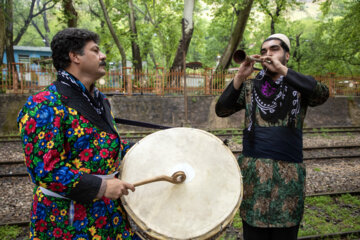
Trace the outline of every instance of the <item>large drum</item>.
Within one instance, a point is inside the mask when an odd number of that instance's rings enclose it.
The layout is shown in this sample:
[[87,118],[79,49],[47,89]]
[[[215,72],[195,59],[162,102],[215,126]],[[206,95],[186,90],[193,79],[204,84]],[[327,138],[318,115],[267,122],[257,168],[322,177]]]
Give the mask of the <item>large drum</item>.
[[122,202],[127,213],[133,229],[144,239],[206,239],[218,237],[231,222],[240,205],[242,198],[242,178],[238,164],[234,156],[227,146],[219,139],[206,131],[190,128],[174,128],[166,130],[159,131],[147,136],[134,145],[128,152],[123,160],[120,175],[121,180],[133,183],[161,175],[171,176],[175,171],[183,171],[186,175],[186,181],[177,185],[167,182],[157,182],[136,187],[136,191],[122,198]]

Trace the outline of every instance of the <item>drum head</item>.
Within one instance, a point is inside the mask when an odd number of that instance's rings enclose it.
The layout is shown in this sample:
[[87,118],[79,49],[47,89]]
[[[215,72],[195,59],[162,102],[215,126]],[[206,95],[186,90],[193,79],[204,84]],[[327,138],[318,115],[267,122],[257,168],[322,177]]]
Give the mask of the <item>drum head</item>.
[[175,184],[167,182],[157,182],[137,187],[135,192],[130,192],[128,196],[122,197],[122,202],[129,216],[143,232],[156,239],[205,239],[211,237],[220,232],[231,222],[242,200],[242,179],[239,167],[233,154],[221,140],[206,131],[190,128],[173,128],[151,134],[141,140],[130,149],[123,160],[120,174],[123,181],[133,183],[161,175],[171,176],[175,171],[184,171],[186,175],[185,183]]

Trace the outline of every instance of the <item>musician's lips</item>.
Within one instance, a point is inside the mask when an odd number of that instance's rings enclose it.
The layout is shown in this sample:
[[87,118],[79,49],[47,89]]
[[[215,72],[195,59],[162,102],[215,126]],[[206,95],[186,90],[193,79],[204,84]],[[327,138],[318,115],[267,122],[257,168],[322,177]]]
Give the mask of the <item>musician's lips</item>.
[[100,63],[99,66],[106,66],[106,62],[104,61]]

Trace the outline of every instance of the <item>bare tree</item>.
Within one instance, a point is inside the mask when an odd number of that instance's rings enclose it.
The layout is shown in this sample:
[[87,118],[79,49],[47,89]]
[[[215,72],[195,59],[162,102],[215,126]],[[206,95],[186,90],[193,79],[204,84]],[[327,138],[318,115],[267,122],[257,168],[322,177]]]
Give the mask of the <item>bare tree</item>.
[[[186,56],[191,40],[194,28],[193,15],[195,0],[184,0],[184,6],[183,19],[184,29],[183,34],[178,46],[177,51],[175,55],[174,61],[171,68],[173,70],[178,70],[183,69],[184,55]],[[185,51],[185,54],[182,53]]]
[[221,58],[217,67],[216,71],[222,71],[225,69],[227,69],[231,62],[233,53],[235,51],[242,39],[246,24],[250,14],[252,5],[254,0],[244,0],[243,4],[242,5],[242,9],[241,9],[237,11],[238,17],[235,27],[231,35],[231,37],[227,46]]

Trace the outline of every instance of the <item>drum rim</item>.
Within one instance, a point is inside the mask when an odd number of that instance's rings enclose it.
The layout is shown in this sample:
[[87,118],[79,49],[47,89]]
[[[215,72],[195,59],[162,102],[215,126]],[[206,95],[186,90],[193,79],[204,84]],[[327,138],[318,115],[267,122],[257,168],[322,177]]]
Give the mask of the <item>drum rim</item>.
[[[242,178],[241,170],[236,159],[236,158],[228,147],[226,147],[227,151],[228,151],[232,154],[240,175],[240,184],[241,188],[240,191],[240,195],[237,203],[231,213],[221,222],[212,229],[206,233],[198,236],[191,237],[191,239],[197,240],[204,239],[208,239],[214,236],[218,233],[222,233],[225,229],[232,221],[240,207],[243,197],[243,182]],[[135,213],[129,208],[127,202],[124,197],[121,197],[121,201],[124,208],[127,214],[135,223],[141,230],[152,238],[164,240],[169,238],[169,237],[162,234],[147,227],[147,225],[137,217]],[[194,128],[180,127],[176,127],[178,128],[174,128],[163,130],[158,131],[148,135],[132,146],[128,152],[129,152],[138,144],[144,139],[151,135],[161,131],[167,131],[173,129],[194,129],[217,139],[220,143],[224,144],[219,138],[212,134],[206,131],[200,129]],[[120,166],[119,179],[121,179],[124,167],[125,162],[123,158]],[[148,239],[141,234],[137,234],[143,239]],[[182,238],[170,238],[175,240],[185,240]]]

